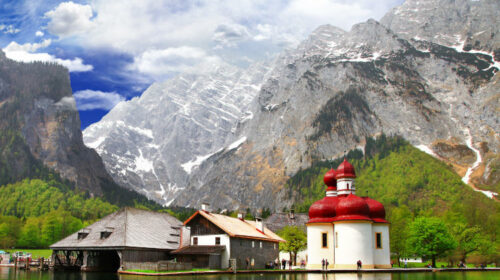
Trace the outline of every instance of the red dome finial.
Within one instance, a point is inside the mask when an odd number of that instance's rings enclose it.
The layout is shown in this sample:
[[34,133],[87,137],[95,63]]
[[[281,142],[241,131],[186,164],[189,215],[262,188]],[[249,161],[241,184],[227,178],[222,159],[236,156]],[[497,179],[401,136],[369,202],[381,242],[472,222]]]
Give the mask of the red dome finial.
[[337,171],[336,179],[345,178],[356,178],[355,171],[354,167],[348,162],[346,158],[344,158],[344,161],[338,166]]
[[337,173],[332,167],[324,176],[324,180],[323,180],[325,184],[329,187],[336,187],[337,182],[336,177],[336,173]]

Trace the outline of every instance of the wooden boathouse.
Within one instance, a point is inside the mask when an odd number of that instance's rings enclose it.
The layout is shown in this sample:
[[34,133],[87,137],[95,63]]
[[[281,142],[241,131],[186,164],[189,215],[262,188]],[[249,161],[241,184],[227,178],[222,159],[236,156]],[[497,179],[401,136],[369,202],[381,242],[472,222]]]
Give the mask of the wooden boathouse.
[[181,240],[182,222],[168,214],[155,212],[132,208],[124,208],[105,217],[99,221],[69,236],[50,246],[53,251],[52,258],[52,263],[55,269],[69,269],[87,271],[116,271],[120,269],[133,269],[135,264],[149,262],[153,263],[173,259],[171,252],[179,248]]

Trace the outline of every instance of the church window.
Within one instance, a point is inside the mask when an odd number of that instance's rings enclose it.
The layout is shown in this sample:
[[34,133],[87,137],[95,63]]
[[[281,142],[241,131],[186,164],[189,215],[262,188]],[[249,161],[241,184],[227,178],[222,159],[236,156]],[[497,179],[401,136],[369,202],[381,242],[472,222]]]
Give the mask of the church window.
[[193,245],[198,245],[198,237],[193,237]]
[[259,244],[260,248],[263,248],[263,245],[261,240]]
[[221,241],[220,237],[216,237],[215,239],[215,243],[216,245],[220,245]]
[[327,238],[328,234],[326,233],[322,233],[322,246],[323,248],[327,248],[328,246]]
[[380,232],[376,232],[375,234],[376,244],[376,249],[382,249],[382,237]]
[[255,241],[252,241],[252,248],[255,248]]
[[349,189],[349,184],[347,184],[347,189]]

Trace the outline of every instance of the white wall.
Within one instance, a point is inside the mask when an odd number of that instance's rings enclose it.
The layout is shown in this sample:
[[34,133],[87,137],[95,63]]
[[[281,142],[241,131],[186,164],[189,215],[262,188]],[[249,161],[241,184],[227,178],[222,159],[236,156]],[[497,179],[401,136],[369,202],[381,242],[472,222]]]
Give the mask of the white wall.
[[[375,224],[377,223],[373,224],[373,232],[374,264],[377,265],[390,265],[390,250],[389,229],[389,225],[387,224]],[[375,248],[376,244],[376,239],[375,233],[379,231],[382,235],[382,249],[377,249]]]
[[219,234],[215,235],[197,235],[191,236],[191,244],[193,244],[193,238],[196,237],[198,238],[198,245],[216,245],[215,241],[216,237],[220,237],[220,245],[222,245],[226,247],[226,248],[221,254],[221,268],[224,269],[228,268],[229,264],[230,243],[230,239],[228,235],[226,234]]
[[[329,267],[333,268],[333,245],[333,224],[308,224],[307,227],[307,257],[308,255],[307,267],[311,269],[321,269],[321,260],[326,258],[329,262],[330,266]],[[325,231],[328,234],[327,239],[328,241],[327,248],[322,248],[322,235]]]
[[[348,194],[352,193],[354,194],[355,193],[355,189],[354,180],[351,178],[342,178],[337,181],[337,191],[338,195]],[[349,188],[347,188],[347,185],[349,185]]]
[[373,257],[374,239],[372,231],[372,224],[368,222],[350,222],[335,222],[335,231],[338,235],[338,247],[335,248],[335,268],[356,268],[356,264],[358,260],[361,260],[364,268],[369,268],[374,266]]

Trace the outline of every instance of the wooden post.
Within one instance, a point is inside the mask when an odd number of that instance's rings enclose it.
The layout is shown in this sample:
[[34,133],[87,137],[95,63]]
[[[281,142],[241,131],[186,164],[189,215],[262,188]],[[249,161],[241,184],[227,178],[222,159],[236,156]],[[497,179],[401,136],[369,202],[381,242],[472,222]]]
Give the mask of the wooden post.
[[39,259],[39,269],[42,270],[43,270],[44,266],[44,258],[42,257],[40,258]]

